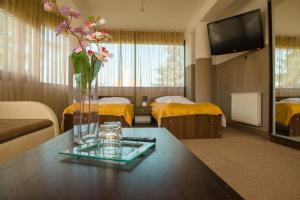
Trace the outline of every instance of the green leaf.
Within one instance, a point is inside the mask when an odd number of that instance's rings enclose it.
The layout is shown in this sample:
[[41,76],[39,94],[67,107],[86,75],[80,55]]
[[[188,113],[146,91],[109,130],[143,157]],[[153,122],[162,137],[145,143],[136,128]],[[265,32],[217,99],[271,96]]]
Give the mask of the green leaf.
[[82,73],[88,71],[88,70],[90,67],[89,58],[85,52],[82,51],[78,53],[72,53],[71,56],[71,60],[73,64],[75,73]]
[[93,54],[91,61],[92,68],[91,81],[95,79],[97,76],[99,72],[102,65],[102,62],[98,60],[96,56],[94,55]]
[[84,90],[91,81],[90,82],[91,72],[91,66],[90,64],[88,55],[84,52],[82,51],[78,53],[72,53],[71,56],[71,60],[73,64],[75,73],[80,73],[81,75],[81,89]]

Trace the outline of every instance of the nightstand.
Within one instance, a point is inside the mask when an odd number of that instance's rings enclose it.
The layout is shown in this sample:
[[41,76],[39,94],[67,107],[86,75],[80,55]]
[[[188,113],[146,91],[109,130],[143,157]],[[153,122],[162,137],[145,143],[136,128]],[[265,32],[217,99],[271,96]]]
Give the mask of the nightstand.
[[143,107],[135,107],[134,110],[135,117],[134,122],[135,126],[152,126],[151,109],[151,107],[150,106],[147,106]]

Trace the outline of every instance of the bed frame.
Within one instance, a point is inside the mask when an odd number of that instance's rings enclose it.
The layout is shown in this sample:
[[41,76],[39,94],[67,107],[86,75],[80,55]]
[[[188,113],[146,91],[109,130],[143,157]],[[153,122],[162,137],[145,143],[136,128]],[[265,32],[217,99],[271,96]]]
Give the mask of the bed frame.
[[[291,119],[289,123],[288,127],[287,127],[282,124],[276,122],[276,129],[275,129],[277,134],[283,135],[291,137],[300,136],[300,112],[299,114],[295,114]],[[300,97],[286,96],[279,96],[281,97],[276,97],[276,102],[287,98],[298,98]]]
[[[198,115],[175,116],[169,117],[165,117],[161,119],[161,127],[164,127],[168,129],[173,135],[179,139],[201,139],[218,138],[222,138],[222,115],[196,114]],[[155,98],[154,98],[149,102],[154,102]]]
[[[124,127],[130,127],[128,123],[125,120],[123,116],[105,115],[99,115],[99,124],[103,124],[105,122],[116,121],[120,121],[123,128]],[[72,129],[73,127],[73,114],[64,114],[64,118],[63,131],[65,132]],[[134,97],[130,96],[120,96],[128,99],[132,102],[134,102]],[[104,97],[114,97],[112,96],[98,96],[98,99],[100,99]]]

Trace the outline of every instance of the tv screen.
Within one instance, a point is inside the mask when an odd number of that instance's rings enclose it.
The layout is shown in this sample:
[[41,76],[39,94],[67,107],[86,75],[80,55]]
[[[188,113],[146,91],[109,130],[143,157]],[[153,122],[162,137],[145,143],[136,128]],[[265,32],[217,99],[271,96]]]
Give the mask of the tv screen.
[[232,53],[251,50],[259,49],[264,47],[264,41],[263,36],[261,14],[260,9],[259,9],[245,13],[211,23],[207,24],[208,30],[209,39],[211,50],[211,55],[219,55],[228,53]]

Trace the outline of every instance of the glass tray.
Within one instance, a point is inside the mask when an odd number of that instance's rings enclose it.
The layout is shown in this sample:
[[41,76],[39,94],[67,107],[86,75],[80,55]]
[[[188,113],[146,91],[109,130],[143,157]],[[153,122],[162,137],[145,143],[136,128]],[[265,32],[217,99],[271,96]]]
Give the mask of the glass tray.
[[59,153],[60,154],[78,157],[97,159],[105,161],[114,161],[127,163],[133,160],[141,155],[151,148],[155,146],[155,143],[145,142],[140,142],[123,140],[118,144],[113,145],[103,144],[105,145],[99,147],[98,143],[90,143],[75,147],[71,149],[66,150]]

